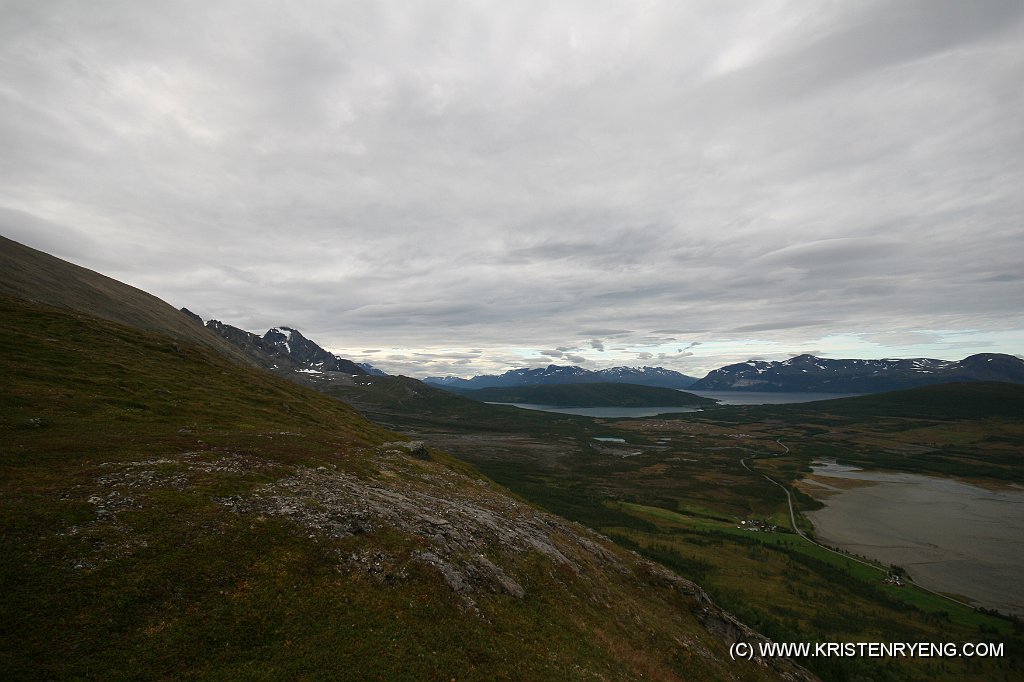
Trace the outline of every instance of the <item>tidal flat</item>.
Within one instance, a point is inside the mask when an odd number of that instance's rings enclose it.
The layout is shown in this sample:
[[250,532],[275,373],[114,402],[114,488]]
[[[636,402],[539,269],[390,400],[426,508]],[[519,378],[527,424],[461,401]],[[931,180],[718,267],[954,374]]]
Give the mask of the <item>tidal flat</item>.
[[983,488],[952,479],[905,473],[871,471],[829,462],[813,464],[814,476],[827,485],[829,479],[860,481],[867,485],[803,487],[826,503],[823,509],[806,513],[822,542],[887,563],[904,567],[915,581],[929,589],[966,598],[976,605],[1024,616],[1024,588],[1018,578],[1024,573],[1024,489],[1014,486],[996,490]]

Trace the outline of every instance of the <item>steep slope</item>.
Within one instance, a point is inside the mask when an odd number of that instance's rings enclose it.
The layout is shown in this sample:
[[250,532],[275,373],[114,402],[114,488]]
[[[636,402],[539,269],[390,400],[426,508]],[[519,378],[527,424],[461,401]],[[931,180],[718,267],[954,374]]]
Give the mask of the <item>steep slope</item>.
[[947,361],[931,359],[893,359],[873,360],[820,358],[805,354],[780,362],[750,361],[727,366],[713,371],[692,386],[692,390],[808,391],[863,393],[883,392],[952,382],[993,381],[1024,383],[1024,360],[1006,354],[977,354],[960,361]]
[[252,362],[236,348],[196,324],[194,320],[153,295],[82,267],[67,262],[0,236],[0,292],[19,298],[78,311],[138,328],[165,334],[179,341],[204,346],[236,361],[247,363]]
[[0,296],[6,343],[0,366],[6,389],[0,396],[0,510],[5,530],[0,545],[0,615],[7,631],[0,644],[0,664],[10,678],[144,677],[394,679],[769,679],[792,669],[784,662],[729,661],[728,642],[758,637],[718,609],[697,586],[614,546],[602,537],[526,505],[441,452],[412,445],[368,422],[341,402],[262,371],[238,366],[208,349],[68,310]]
[[373,376],[389,376],[386,372],[368,363],[356,363],[358,367],[362,369],[366,373]]

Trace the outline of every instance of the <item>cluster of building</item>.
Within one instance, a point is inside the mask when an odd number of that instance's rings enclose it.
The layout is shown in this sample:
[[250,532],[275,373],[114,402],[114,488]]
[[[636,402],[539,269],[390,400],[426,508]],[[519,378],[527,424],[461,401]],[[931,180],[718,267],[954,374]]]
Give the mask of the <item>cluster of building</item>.
[[772,524],[765,520],[751,519],[741,521],[739,528],[756,532],[777,532],[781,529],[775,524]]

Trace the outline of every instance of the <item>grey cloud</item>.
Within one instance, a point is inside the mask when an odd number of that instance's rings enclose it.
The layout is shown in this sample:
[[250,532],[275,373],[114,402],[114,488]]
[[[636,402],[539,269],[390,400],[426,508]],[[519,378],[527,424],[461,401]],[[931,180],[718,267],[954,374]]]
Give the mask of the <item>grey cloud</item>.
[[867,340],[885,346],[898,346],[918,344],[937,344],[942,342],[942,336],[938,333],[919,331],[904,331],[900,332],[892,332],[872,334],[867,334],[862,337]]
[[460,359],[473,360],[478,359],[479,354],[471,352],[448,351],[446,352],[435,352],[431,353],[421,352],[413,353],[412,355],[418,358],[435,359]]
[[[492,370],[524,362],[516,348],[551,348],[568,355],[603,349],[608,362],[670,341],[704,339],[700,362],[715,362],[710,340],[755,338],[785,348],[820,347],[827,335],[974,329],[1020,335],[1019,272],[1024,93],[1020,88],[1023,33],[1020,2],[947,0],[764,6],[664,3],[637,10],[634,5],[516,3],[488,6],[434,2],[300,3],[187,2],[172,18],[149,3],[7,3],[0,31],[0,173],[0,232],[149,290],[177,305],[257,331],[288,319],[322,345],[393,349],[404,359],[384,360],[411,373]],[[487,349],[472,365],[436,350],[449,347]]]
[[991,347],[995,346],[994,342],[982,340],[975,340],[977,341],[963,342],[949,342],[943,343],[941,347],[948,350],[954,350],[979,347]]
[[[74,261],[87,257],[97,261],[103,260],[103,254],[100,245],[86,234],[70,227],[53,222],[27,212],[0,206],[0,229],[6,237],[19,242],[34,244],[36,248],[60,257]],[[114,264],[107,261],[108,267]]]
[[758,261],[770,263],[776,266],[783,264],[795,264],[802,267],[828,267],[837,263],[885,257],[894,257],[899,254],[893,253],[900,247],[900,243],[874,237],[870,238],[864,237],[854,238],[847,237],[813,241],[787,246],[770,252],[759,257]]
[[554,364],[552,358],[543,356],[536,356],[532,357],[528,357],[521,360],[518,364],[518,366],[525,366],[533,368],[540,367],[546,367]]
[[1012,273],[1003,273],[983,278],[982,281],[987,282],[1016,282],[1024,280],[1024,274]]
[[669,343],[678,341],[674,336],[665,336],[645,335],[636,339],[637,343],[656,345]]
[[730,93],[736,90],[757,92],[768,98],[778,99],[816,92],[823,88],[834,88],[865,74],[927,57],[985,37],[1019,23],[1024,7],[1013,0],[988,0],[967,4],[954,0],[891,0],[878,3],[859,13],[854,9],[849,26],[826,32],[821,38],[732,74],[716,85]]
[[588,328],[577,333],[581,336],[600,337],[612,337],[628,335],[634,333],[628,330],[613,328]]
[[818,326],[827,324],[829,320],[798,320],[782,321],[780,320],[740,326],[732,329],[733,332],[740,333],[764,331],[794,329],[812,326]]

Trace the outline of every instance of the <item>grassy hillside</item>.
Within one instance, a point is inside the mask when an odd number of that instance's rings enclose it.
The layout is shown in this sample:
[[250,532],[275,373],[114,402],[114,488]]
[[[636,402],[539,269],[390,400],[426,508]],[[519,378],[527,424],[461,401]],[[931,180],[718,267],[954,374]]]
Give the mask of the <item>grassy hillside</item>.
[[213,349],[219,353],[238,362],[252,364],[253,360],[237,348],[188,318],[178,310],[153,295],[85,268],[80,267],[0,236],[0,292],[22,299],[74,310],[134,327],[167,335],[176,340]]
[[372,424],[339,401],[269,374],[233,364],[208,349],[67,310],[0,297],[6,344],[0,359],[0,516],[5,530],[0,545],[0,623],[0,668],[9,679],[127,678],[282,679],[770,679],[786,668],[729,661],[726,641],[757,637],[712,605],[698,587],[576,525],[535,510],[440,451],[405,448],[397,435]]
[[618,383],[601,382],[603,383],[543,385],[512,387],[496,387],[458,392],[466,397],[485,402],[520,403],[570,407],[636,407],[685,406],[698,407],[715,405],[717,401],[674,389]]

